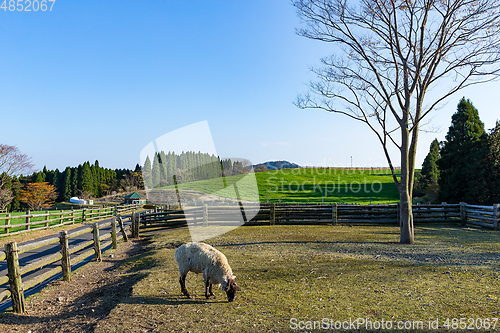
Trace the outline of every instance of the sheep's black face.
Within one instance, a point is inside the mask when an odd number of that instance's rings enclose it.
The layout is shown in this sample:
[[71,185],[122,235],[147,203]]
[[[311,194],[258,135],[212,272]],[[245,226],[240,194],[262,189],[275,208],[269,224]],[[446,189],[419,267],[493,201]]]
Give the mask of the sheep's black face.
[[228,298],[228,302],[232,302],[234,300],[236,293],[239,289],[238,285],[236,284],[235,280],[231,279],[230,278],[228,285],[226,289],[226,293]]

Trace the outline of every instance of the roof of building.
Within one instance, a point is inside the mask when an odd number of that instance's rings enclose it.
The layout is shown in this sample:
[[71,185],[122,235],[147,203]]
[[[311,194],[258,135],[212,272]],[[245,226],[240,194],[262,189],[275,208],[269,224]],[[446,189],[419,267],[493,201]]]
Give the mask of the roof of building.
[[122,198],[127,199],[142,199],[142,197],[136,192],[134,192],[130,194]]

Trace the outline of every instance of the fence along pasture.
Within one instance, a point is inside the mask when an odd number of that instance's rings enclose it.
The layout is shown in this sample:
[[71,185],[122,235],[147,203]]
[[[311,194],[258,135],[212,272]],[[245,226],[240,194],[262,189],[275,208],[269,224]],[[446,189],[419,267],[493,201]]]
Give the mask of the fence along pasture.
[[[3,233],[0,233],[0,237],[22,233],[34,230],[48,229],[62,226],[70,224],[91,222],[97,220],[109,218],[115,215],[121,215],[139,209],[140,205],[135,204],[131,205],[118,205],[113,207],[97,208],[86,208],[78,210],[72,210],[34,214],[28,211],[23,215],[14,216],[11,214],[6,214],[6,216],[0,216],[0,230],[3,229]],[[26,222],[13,224],[13,220],[23,220]],[[20,230],[12,232],[10,231],[15,228]],[[33,226],[38,226],[35,228],[30,228]]]
[[[248,222],[244,225],[281,224],[398,224],[398,205],[365,205],[333,204],[289,204],[263,203],[255,206],[255,216]],[[499,230],[499,222],[500,216],[499,205],[489,206],[478,206],[463,204],[423,204],[413,205],[413,215],[415,224],[434,223],[457,223],[473,225]],[[187,222],[194,225],[222,225],[235,220],[234,207],[228,206],[215,206],[206,205],[199,207],[187,208],[183,210],[158,210],[153,213],[142,214],[140,218],[140,228],[173,228],[187,225]]]
[[[75,232],[62,231],[56,236],[26,244],[18,244],[15,242],[5,244],[5,250],[0,252],[0,261],[7,260],[7,275],[0,277],[0,286],[9,283],[9,288],[0,292],[0,304],[11,298],[13,311],[17,313],[23,313],[25,309],[24,302],[24,292],[29,289],[53,277],[62,271],[63,280],[67,281],[71,281],[71,267],[76,265],[88,258],[92,256],[98,261],[100,261],[101,255],[101,249],[108,247],[116,248],[117,241],[121,239],[128,241],[127,233],[130,229],[124,227],[123,222],[131,219],[119,216],[110,221],[99,224],[97,221]],[[60,243],[60,251],[49,255],[44,256],[39,259],[24,266],[20,266],[18,258],[20,254],[56,243]],[[79,244],[70,248],[68,245],[68,240],[86,233],[93,233],[93,239]],[[44,273],[32,278],[23,281],[22,277],[38,269],[58,262],[61,261],[57,266]],[[103,235],[99,235],[99,229],[105,228],[111,225],[112,232]],[[137,207],[135,205],[128,205],[130,209],[121,209],[121,213]],[[118,222],[121,232],[119,236],[116,233],[116,224]],[[70,256],[78,252],[78,256]]]

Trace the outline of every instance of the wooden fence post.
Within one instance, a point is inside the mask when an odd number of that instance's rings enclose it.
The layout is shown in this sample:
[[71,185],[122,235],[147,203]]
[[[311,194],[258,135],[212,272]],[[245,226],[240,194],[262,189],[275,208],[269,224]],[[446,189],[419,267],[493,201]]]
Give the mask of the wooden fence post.
[[70,281],[71,279],[71,270],[70,255],[68,241],[68,236],[67,231],[61,231],[60,234],[60,243],[62,258],[61,257],[61,262],[63,278],[64,281]]
[[208,212],[208,206],[209,205],[205,204],[203,206],[203,226],[208,226],[208,221],[209,217]]
[[397,222],[398,226],[401,226],[400,215],[400,206],[401,208],[400,202],[398,202],[396,207],[397,209]]
[[139,236],[139,217],[138,212],[132,212],[132,218],[131,216],[132,226],[132,238],[138,238]]
[[60,210],[61,214],[59,214],[60,220],[59,219],[59,224],[63,224],[64,218],[64,210]]
[[101,249],[99,237],[99,233],[98,222],[94,222],[92,226],[93,230],[92,229],[93,234],[94,244],[94,248],[96,259],[96,261],[100,262],[102,261],[101,256]]
[[26,220],[26,224],[25,228],[26,230],[30,230],[30,215],[31,213],[29,209],[27,212],[26,210],[26,216],[27,214]]
[[123,237],[124,242],[127,242],[128,241],[128,237],[124,229],[122,218],[119,216],[118,218],[118,222],[120,229],[121,232]]
[[85,215],[86,209],[85,207],[82,211],[82,223],[85,223],[86,221],[86,217]]
[[117,249],[117,238],[116,227],[116,223],[115,219],[112,219],[111,224],[111,229],[112,247],[113,249]]
[[[6,226],[10,226],[11,218],[11,214],[6,214],[7,220],[6,218],[5,225]],[[4,233],[8,234],[10,232],[10,228],[6,228],[4,229],[5,231]]]
[[72,207],[71,216],[71,220],[72,224],[75,224],[75,217],[74,210]]
[[[46,221],[50,219],[50,212],[46,213],[49,214],[45,216],[45,219]],[[45,227],[48,227],[49,226],[49,222],[45,222]]]
[[461,226],[464,227],[466,226],[467,219],[466,208],[466,203],[464,202],[460,202],[460,210]]
[[131,215],[131,238],[135,238],[135,212],[132,212]]
[[12,308],[15,313],[25,313],[25,303],[23,286],[20,271],[17,244],[18,243],[14,242],[5,244],[5,249],[7,257],[7,263],[8,273],[12,303]]
[[443,213],[443,218],[446,223],[447,221],[447,203],[445,202],[442,203]]
[[336,225],[338,222],[338,207],[337,203],[332,203],[332,225]]
[[269,221],[270,219],[270,225],[275,225],[275,203],[271,203],[270,208],[270,216]]
[[500,230],[500,225],[499,221],[500,217],[499,218],[500,208],[500,204],[496,204],[493,206],[494,218],[494,229],[496,230]]
[[137,238],[141,237],[140,236],[140,221],[141,215],[140,217],[141,213],[139,212],[137,212],[137,222],[136,226],[137,228],[136,230],[137,234]]

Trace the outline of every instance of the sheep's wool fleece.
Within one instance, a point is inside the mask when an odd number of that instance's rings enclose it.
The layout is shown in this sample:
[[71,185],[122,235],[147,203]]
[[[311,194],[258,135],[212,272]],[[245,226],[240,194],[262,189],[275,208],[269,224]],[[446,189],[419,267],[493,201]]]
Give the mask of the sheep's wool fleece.
[[175,256],[179,269],[181,275],[185,274],[189,271],[196,273],[205,273],[210,279],[211,283],[227,285],[227,283],[230,278],[234,278],[232,271],[224,254],[207,244],[200,242],[192,242],[180,246],[175,252]]

